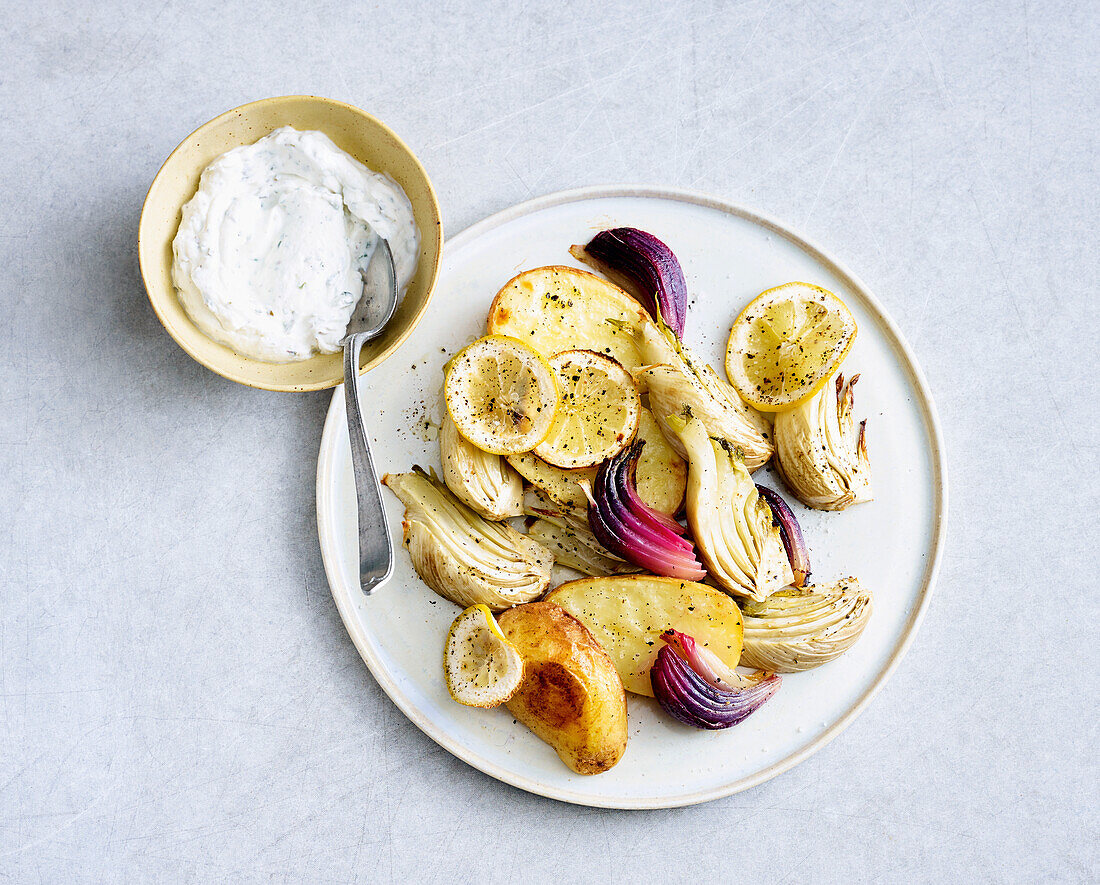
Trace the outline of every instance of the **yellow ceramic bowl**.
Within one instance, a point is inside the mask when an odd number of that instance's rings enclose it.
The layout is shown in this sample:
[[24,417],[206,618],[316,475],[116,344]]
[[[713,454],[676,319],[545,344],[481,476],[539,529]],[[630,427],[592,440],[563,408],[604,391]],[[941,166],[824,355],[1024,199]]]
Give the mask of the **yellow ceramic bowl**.
[[321,355],[299,362],[282,364],[268,363],[245,357],[205,336],[191,321],[178,300],[172,280],[172,243],[179,225],[182,207],[196,192],[202,170],[213,160],[232,148],[252,143],[284,124],[303,130],[321,130],[341,148],[377,172],[388,173],[401,185],[411,202],[422,240],[418,268],[384,334],[363,347],[360,365],[361,373],[382,361],[410,335],[426,308],[437,278],[443,239],[439,205],[427,174],[413,153],[388,127],[367,113],[348,104],[312,96],[286,96],[257,101],[226,112],[193,132],[172,152],[155,177],[144,204],[139,227],[139,256],[141,271],[152,306],[170,335],[196,360],[226,378],[259,388],[284,391],[302,391],[329,388],[343,381],[342,353]]

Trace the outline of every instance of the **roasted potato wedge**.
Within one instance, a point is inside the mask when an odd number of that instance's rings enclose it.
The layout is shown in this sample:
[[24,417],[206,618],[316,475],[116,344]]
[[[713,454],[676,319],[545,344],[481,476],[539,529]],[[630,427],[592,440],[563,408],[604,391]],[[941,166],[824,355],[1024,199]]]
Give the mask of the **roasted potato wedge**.
[[487,321],[487,334],[507,335],[519,339],[548,358],[567,350],[589,350],[612,357],[630,371],[643,364],[630,330],[652,322],[642,307],[624,291],[606,280],[587,272],[564,266],[548,266],[525,271],[508,282],[497,294],[489,310]]
[[743,642],[743,623],[739,607],[727,594],[708,585],[649,575],[633,575],[581,579],[564,584],[549,593],[540,604],[553,603],[565,609],[588,628],[613,661],[626,690],[642,695],[653,696],[649,671],[661,645],[660,635],[666,630],[673,629],[691,636],[732,668],[739,663]]
[[614,767],[625,751],[627,740],[627,715],[624,689],[612,660],[585,626],[557,605],[544,602],[533,602],[508,609],[496,617],[499,627],[524,660],[524,677],[519,689],[505,704],[512,715],[553,748],[568,767],[579,774],[597,774]]
[[642,451],[637,467],[636,486],[639,495],[643,501],[658,510],[669,515],[675,515],[681,508],[684,502],[687,484],[688,466],[667,441],[650,409],[642,408],[636,438],[645,440],[646,444]]

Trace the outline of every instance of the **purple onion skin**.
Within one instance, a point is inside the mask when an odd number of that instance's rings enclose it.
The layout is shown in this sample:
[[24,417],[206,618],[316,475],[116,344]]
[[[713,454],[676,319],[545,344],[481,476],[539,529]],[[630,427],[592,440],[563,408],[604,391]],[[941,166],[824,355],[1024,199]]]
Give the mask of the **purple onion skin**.
[[[671,554],[690,551],[690,542],[672,534],[666,529],[648,522],[637,512],[631,509],[628,500],[621,495],[621,489],[617,486],[613,477],[606,481],[602,490],[603,501],[597,495],[598,507],[605,518],[603,522],[619,526],[627,532],[630,540],[637,541],[656,553],[665,552]],[[620,542],[629,540],[624,536]]]
[[590,505],[589,510],[589,522],[594,535],[603,546],[620,557],[654,574],[685,580],[698,580],[706,575],[697,561],[679,551],[664,551],[657,545],[640,537],[621,521]]
[[771,509],[774,523],[778,526],[794,577],[793,586],[800,587],[805,585],[811,573],[809,554],[800,526],[793,512],[783,498],[774,490],[758,484],[756,489]]
[[[643,512],[652,522],[665,528],[677,535],[682,536],[686,534],[686,527],[677,522],[671,517],[662,512],[648,506],[641,498],[636,489],[636,475],[638,456],[636,455],[626,460],[626,464],[616,477],[616,483],[619,488],[620,496],[626,500],[631,509]],[[637,444],[639,456],[645,440],[639,440]],[[687,549],[692,546],[687,544]]]
[[611,552],[634,564],[655,574],[678,579],[696,581],[705,577],[705,571],[695,554],[693,543],[671,527],[669,519],[648,507],[637,495],[635,484],[637,462],[645,441],[637,441],[618,455],[601,465],[594,483],[588,509],[590,527],[598,541]]
[[632,563],[656,574],[680,578],[695,579],[682,573],[688,565],[681,550],[663,547],[659,538],[643,532],[637,523],[627,521],[615,501],[601,497],[594,506],[590,502],[588,515],[590,526],[597,540],[610,551]]
[[624,453],[608,462],[608,480],[618,499],[633,517],[673,545],[690,552],[693,548],[691,542],[682,537],[686,532],[685,528],[665,515],[648,506],[639,496],[636,489],[636,476],[638,462],[645,445],[645,440],[636,440]]
[[655,697],[664,710],[680,722],[697,728],[715,730],[727,728],[737,725],[762,706],[780,687],[783,677],[772,675],[751,688],[738,691],[723,691],[706,682],[671,646],[665,645],[658,652],[657,658],[650,671],[651,683]]
[[602,231],[585,246],[585,252],[602,268],[624,278],[632,295],[639,300],[654,319],[662,319],[678,338],[682,337],[686,321],[687,301],[686,281],[680,263],[669,247],[655,236],[639,229],[624,227]]

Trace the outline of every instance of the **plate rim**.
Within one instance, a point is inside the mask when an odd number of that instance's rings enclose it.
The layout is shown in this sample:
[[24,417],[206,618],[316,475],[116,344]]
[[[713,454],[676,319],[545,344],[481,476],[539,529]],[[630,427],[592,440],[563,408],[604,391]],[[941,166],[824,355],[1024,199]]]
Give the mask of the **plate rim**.
[[447,241],[443,258],[489,231],[530,214],[564,204],[610,198],[646,198],[694,204],[751,221],[778,234],[816,259],[865,299],[881,321],[918,395],[920,410],[930,437],[934,496],[933,529],[929,560],[925,567],[919,601],[907,620],[900,639],[874,681],[852,705],[812,742],[755,773],[715,787],[674,795],[657,795],[621,798],[593,797],[577,791],[550,786],[506,768],[470,749],[418,710],[378,660],[367,637],[353,616],[348,595],[337,592],[338,572],[329,552],[334,529],[328,518],[334,464],[332,435],[345,427],[343,385],[336,387],[327,412],[318,455],[316,494],[318,537],[328,585],[347,633],[379,686],[417,728],[454,756],[495,779],[534,794],[577,805],[625,809],[656,809],[682,807],[711,801],[747,790],[786,772],[826,746],[853,722],[891,677],[912,644],[932,598],[945,544],[948,506],[948,487],[946,453],[938,412],[922,368],[900,329],[875,295],[848,267],[813,241],[768,214],[737,203],[692,190],[651,185],[597,185],[558,191],[514,204],[470,225]]

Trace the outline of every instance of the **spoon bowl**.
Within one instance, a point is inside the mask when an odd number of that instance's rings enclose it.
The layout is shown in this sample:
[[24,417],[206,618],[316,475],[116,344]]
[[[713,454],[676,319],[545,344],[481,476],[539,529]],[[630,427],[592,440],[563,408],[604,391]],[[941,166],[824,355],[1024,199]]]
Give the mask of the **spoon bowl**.
[[390,246],[384,238],[380,238],[366,269],[362,271],[363,291],[349,320],[344,337],[339,344],[346,347],[354,336],[361,336],[364,342],[373,339],[382,333],[396,311],[398,296],[395,266]]
[[359,355],[364,343],[382,333],[394,313],[399,297],[392,251],[384,237],[380,239],[363,274],[364,287],[343,337],[345,398],[353,472],[356,486],[360,583],[363,593],[368,595],[389,578],[393,570],[393,548],[385,517],[380,487],[374,466],[360,403]]

